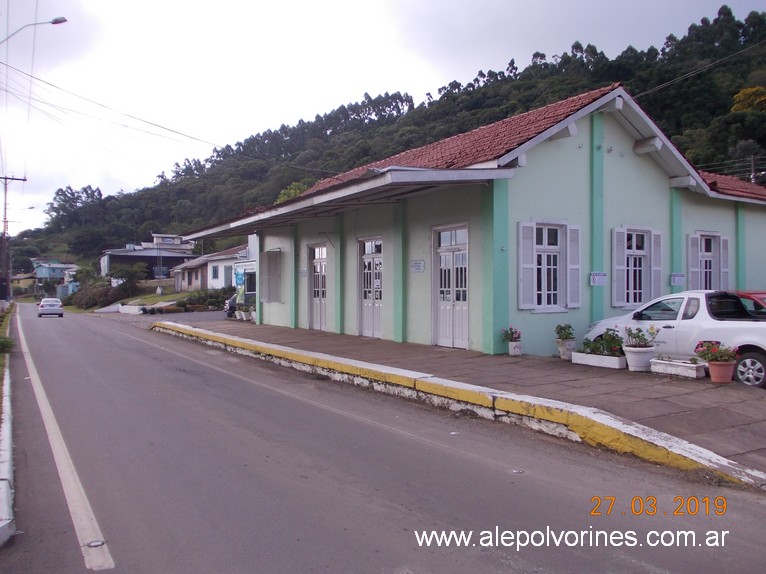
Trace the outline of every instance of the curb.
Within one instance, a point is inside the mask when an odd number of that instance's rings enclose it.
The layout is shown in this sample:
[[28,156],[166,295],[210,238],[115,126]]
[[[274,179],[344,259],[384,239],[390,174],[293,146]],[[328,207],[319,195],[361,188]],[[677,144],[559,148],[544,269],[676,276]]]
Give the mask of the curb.
[[597,409],[553,400],[506,392],[437,377],[433,375],[307,351],[226,335],[187,325],[165,321],[153,323],[150,328],[155,331],[193,340],[229,351],[324,376],[389,394],[415,399],[435,406],[456,410],[470,409],[483,418],[521,425],[559,437],[632,455],[650,462],[688,471],[702,469],[710,471],[725,481],[766,490],[766,473],[752,469],[684,440]]
[[9,367],[9,355],[6,354],[3,378],[2,411],[2,418],[0,422],[0,546],[4,545],[15,533],[15,521],[13,509],[13,466],[12,433],[11,386]]

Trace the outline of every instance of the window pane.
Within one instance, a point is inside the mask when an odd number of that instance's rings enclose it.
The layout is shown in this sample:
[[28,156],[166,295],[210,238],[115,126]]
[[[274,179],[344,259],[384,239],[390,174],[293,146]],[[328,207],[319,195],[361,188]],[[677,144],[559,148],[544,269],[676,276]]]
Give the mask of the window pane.
[[468,240],[468,232],[466,228],[456,229],[455,236],[455,245],[466,245]]
[[544,244],[544,228],[542,227],[537,227],[535,228],[536,240],[536,245],[539,246],[543,246]]
[[552,227],[547,228],[547,246],[558,246],[558,236],[559,232],[558,228]]

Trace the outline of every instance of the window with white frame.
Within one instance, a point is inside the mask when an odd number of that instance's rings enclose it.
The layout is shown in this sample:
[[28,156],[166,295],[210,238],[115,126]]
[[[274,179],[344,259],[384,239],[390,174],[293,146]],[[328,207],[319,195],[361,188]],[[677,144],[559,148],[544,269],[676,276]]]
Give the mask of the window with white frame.
[[688,289],[711,289],[716,290],[729,288],[729,239],[716,233],[697,233],[688,235],[687,242],[687,266],[688,278],[687,285]]
[[217,265],[213,265],[212,268],[212,279],[218,279],[219,277],[219,266]]
[[613,229],[612,246],[613,257],[612,264],[612,305],[618,307],[633,307],[660,295],[662,291],[662,239],[660,234],[650,229],[623,227]]
[[559,223],[537,222],[519,222],[519,277],[518,308],[542,311],[553,311],[580,307],[580,281],[579,228]]

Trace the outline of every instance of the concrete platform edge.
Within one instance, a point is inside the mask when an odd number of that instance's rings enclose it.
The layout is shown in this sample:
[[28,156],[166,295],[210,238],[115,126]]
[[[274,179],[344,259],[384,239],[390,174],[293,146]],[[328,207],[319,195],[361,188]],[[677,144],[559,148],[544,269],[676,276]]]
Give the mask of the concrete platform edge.
[[430,374],[411,371],[256,341],[162,320],[151,325],[151,330],[194,340],[232,352],[327,376],[333,379],[372,388],[377,391],[416,399],[436,406],[453,410],[469,409],[481,417],[524,426],[546,433],[627,454],[655,463],[683,470],[706,469],[726,481],[766,489],[766,473],[749,468],[689,442],[598,409],[549,399],[511,393],[437,377]]
[[13,471],[12,430],[11,389],[11,384],[9,370],[9,357],[6,353],[5,360],[5,367],[3,375],[2,416],[0,423],[0,546],[4,545],[15,533],[15,522],[13,502]]

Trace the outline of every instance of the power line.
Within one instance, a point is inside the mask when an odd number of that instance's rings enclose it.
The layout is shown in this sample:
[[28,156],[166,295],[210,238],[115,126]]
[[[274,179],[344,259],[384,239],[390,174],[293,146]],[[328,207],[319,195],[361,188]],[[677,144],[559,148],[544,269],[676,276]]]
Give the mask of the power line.
[[703,72],[713,67],[734,57],[761,46],[764,41],[762,40],[755,44],[701,67],[691,71],[665,83],[661,84],[634,96],[634,100],[643,96],[657,91],[688,78]]

